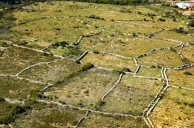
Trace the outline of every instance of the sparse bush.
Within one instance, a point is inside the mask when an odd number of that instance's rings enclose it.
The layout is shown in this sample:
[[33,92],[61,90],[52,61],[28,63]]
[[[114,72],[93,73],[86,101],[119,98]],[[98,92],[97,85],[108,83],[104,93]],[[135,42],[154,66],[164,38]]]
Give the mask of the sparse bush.
[[96,19],[105,20],[105,19],[96,15],[92,14],[93,15],[88,16],[88,18]]
[[130,72],[132,71],[128,68],[123,68],[122,71],[125,72]]
[[94,54],[99,54],[101,52],[94,50],[96,51],[93,51]]
[[99,100],[98,100],[96,104],[97,106],[101,106],[105,104],[106,102],[101,99]]
[[170,49],[171,51],[176,53],[176,50],[174,48],[170,47]]
[[184,31],[184,28],[180,27],[182,28],[176,28],[172,30],[178,33],[184,34],[188,34],[188,32]]
[[137,37],[137,33],[133,32],[132,35],[133,37]]
[[79,108],[80,107],[84,107],[83,101],[81,99],[78,103]]
[[84,65],[80,68],[80,71],[85,71],[90,69],[94,67],[94,65],[90,63],[88,63]]
[[34,90],[30,91],[30,97],[34,99],[41,98],[43,97],[43,95],[40,90]]
[[194,20],[193,20],[189,22],[188,26],[190,27],[194,27]]
[[165,22],[166,20],[162,18],[159,18],[158,21],[160,21]]
[[99,110],[102,106],[106,104],[106,102],[101,99],[99,99],[96,104],[95,107],[96,110]]
[[189,75],[193,75],[191,72],[187,71],[186,71],[182,74]]
[[6,100],[4,98],[0,97],[0,102],[4,102]]
[[114,69],[113,72],[114,73],[120,74],[122,72],[120,70]]

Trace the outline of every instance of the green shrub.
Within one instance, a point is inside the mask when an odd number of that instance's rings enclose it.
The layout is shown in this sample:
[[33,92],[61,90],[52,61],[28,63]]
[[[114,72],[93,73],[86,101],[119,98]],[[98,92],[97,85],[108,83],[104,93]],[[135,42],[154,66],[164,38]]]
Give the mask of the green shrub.
[[78,103],[79,108],[80,107],[84,107],[83,101],[81,99]]
[[194,27],[194,20],[193,20],[189,22],[188,26],[190,27]]
[[187,71],[186,71],[182,74],[189,75],[193,75],[191,72]]
[[6,100],[4,98],[0,97],[0,102],[4,102]]
[[120,74],[122,72],[120,70],[114,69],[113,72],[114,73]]
[[96,110],[100,110],[101,107],[107,103],[101,99],[99,99],[96,104],[95,107]]
[[81,71],[85,71],[90,69],[94,67],[94,65],[90,63],[87,63],[81,67],[80,70]]
[[39,91],[41,90],[31,90],[30,93],[30,97],[35,99],[40,98],[44,97],[43,96],[41,92]]

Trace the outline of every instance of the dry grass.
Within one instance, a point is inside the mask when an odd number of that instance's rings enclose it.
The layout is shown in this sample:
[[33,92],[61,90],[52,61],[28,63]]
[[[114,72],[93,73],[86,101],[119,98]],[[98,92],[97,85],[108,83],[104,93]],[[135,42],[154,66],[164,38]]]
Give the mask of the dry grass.
[[142,76],[156,77],[161,78],[161,70],[160,69],[152,68],[141,67],[137,75]]
[[156,65],[167,66],[180,66],[184,64],[184,63],[178,54],[170,50],[159,50],[161,51],[157,51],[148,56],[144,57],[139,59],[139,63],[142,64],[151,66],[153,65],[158,66]]
[[159,40],[153,39],[149,39],[139,38],[128,36],[111,33],[103,33],[99,35],[92,38],[86,38],[80,43],[80,47],[87,50],[97,51],[101,51],[119,54],[124,56],[131,57],[135,57],[142,54],[146,53],[152,49],[155,48],[161,48],[170,47],[176,45],[177,43],[166,41]]
[[[55,106],[48,105],[44,104],[36,103],[39,108],[33,106],[33,109],[26,114],[25,115],[21,115],[20,117],[16,119],[14,126],[15,127],[26,127],[30,128],[34,127],[39,128],[48,127],[46,128],[61,127],[66,127],[68,128],[72,126],[75,126],[79,120],[80,119],[83,117],[84,113],[76,110],[74,110],[67,108],[62,108]],[[42,109],[39,109],[40,108]]]
[[88,108],[92,108],[94,109],[97,103],[103,96],[114,84],[118,78],[118,75],[104,70],[95,69],[91,69],[91,70],[79,74],[71,79],[67,80],[60,86],[55,87],[49,90],[45,94],[45,95],[50,96],[50,95],[59,97],[58,98],[58,100],[63,101],[68,104],[84,106]]
[[122,80],[117,86],[109,95],[105,100],[106,102],[105,106],[103,106],[102,110],[105,111],[119,113],[124,113],[136,115],[141,115],[143,111],[151,101],[152,100],[153,100],[155,95],[161,86],[163,84],[160,82],[155,80],[143,79],[133,78],[135,77],[131,76],[125,75]]
[[91,114],[85,119],[87,120],[84,120],[83,124],[81,124],[80,128],[84,128],[88,127],[93,128],[97,128],[101,127],[106,128],[112,127],[110,128],[132,128],[136,127],[143,128],[147,128],[147,127],[144,121],[140,118],[135,119],[131,118],[117,117],[112,117],[100,115],[92,114]]
[[45,64],[37,66],[36,66],[24,72],[19,76],[21,76],[32,79],[37,80],[43,81],[46,82],[55,82],[63,80],[65,77],[79,70],[79,69],[81,65],[75,63],[75,62],[68,60],[65,59],[51,64]]
[[179,89],[175,89],[171,88],[172,89],[168,89],[163,98],[159,103],[158,105],[151,114],[151,119],[152,119],[155,126],[156,127],[170,128],[177,127],[190,127],[192,128],[194,125],[193,126],[194,114],[194,108],[193,110],[194,102],[193,91],[183,90]]
[[132,71],[133,71],[137,68],[136,67],[134,63],[134,60],[132,59],[129,60],[129,59],[120,58],[115,56],[110,55],[100,54],[89,53],[83,60],[83,62],[90,63],[92,63],[99,66],[110,68],[117,69],[118,71],[118,69],[122,70],[124,68],[128,68]]
[[[193,85],[194,81],[194,78],[193,80],[194,75],[194,67],[191,68],[183,70],[177,70],[179,71],[173,70],[169,70],[167,73],[169,77],[170,82],[170,86],[171,85],[182,87],[185,87],[194,88],[194,83]],[[193,75],[189,75],[185,73],[188,72],[192,74],[193,74]]]
[[177,40],[177,41],[188,42],[193,42],[194,40],[192,36],[190,36],[183,34],[172,31],[163,31],[163,32],[156,34],[155,37],[163,38]]
[[44,88],[46,85],[31,83],[27,81],[23,80],[20,80],[16,78],[10,77],[0,77],[0,84],[1,82],[0,91],[0,97],[12,98],[15,99],[13,98],[19,99],[23,99],[27,98],[27,96],[30,92],[31,90],[40,89]]
[[47,56],[42,53],[40,53],[26,49],[19,48],[13,47],[4,52],[3,56],[0,59],[0,73],[9,74],[15,74],[22,70],[23,69],[27,67],[37,63],[40,62],[47,62],[55,59],[55,57],[48,55],[50,56]]

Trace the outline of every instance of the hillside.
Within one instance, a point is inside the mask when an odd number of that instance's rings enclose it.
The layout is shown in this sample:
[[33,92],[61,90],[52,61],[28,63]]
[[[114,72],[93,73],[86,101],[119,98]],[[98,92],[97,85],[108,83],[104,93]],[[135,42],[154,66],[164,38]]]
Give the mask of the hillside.
[[159,4],[139,5],[134,6],[130,5],[125,6],[76,2],[53,1],[51,2],[38,2],[25,5],[16,5],[12,6],[6,5],[0,11],[0,56],[0,127],[29,128],[68,128],[72,127],[77,128],[144,128],[148,127],[152,128],[187,127],[191,128],[194,127],[194,39],[193,28],[188,25],[193,18],[191,17],[185,17],[178,14],[176,8],[165,6]]

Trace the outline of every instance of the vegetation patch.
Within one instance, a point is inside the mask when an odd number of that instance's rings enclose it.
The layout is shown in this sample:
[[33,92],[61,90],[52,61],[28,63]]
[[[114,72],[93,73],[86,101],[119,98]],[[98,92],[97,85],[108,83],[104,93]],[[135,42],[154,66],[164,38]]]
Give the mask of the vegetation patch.
[[88,38],[82,39],[84,40],[80,43],[80,47],[83,49],[93,51],[100,51],[118,54],[128,57],[135,57],[139,55],[144,54],[148,52],[152,49],[157,48],[161,48],[170,47],[175,45],[178,43],[166,41],[161,40],[140,38],[124,35],[116,33],[103,33],[99,35],[94,37]]
[[116,87],[109,95],[105,100],[106,103],[101,110],[116,113],[123,113],[127,114],[138,115],[140,116],[144,110],[148,105],[154,98],[154,97],[159,90],[163,83],[155,80],[143,79],[136,78],[132,76],[128,75],[124,75],[121,82],[116,86]]
[[101,115],[95,114],[90,114],[84,121],[81,125],[80,128],[90,127],[95,128],[101,127],[102,126],[107,128],[110,127],[121,127],[121,128],[125,127],[129,128],[138,127],[142,127],[147,128],[147,127],[144,121],[142,120],[144,119],[138,118],[137,119],[126,117],[127,118],[123,117],[114,117]]
[[155,35],[155,37],[163,38],[175,40],[185,42],[193,42],[194,40],[192,36],[186,35],[183,33],[172,31],[164,31],[162,32],[161,32]]
[[184,62],[178,54],[179,53],[174,52],[170,50],[160,50],[158,51],[157,51],[148,56],[138,59],[140,64],[152,66],[152,65],[157,66],[170,66],[174,67],[183,65],[184,63]]
[[163,98],[158,104],[151,114],[151,119],[152,119],[155,126],[158,127],[174,127],[178,126],[183,127],[193,127],[192,122],[193,124],[194,116],[194,111],[193,107],[194,103],[193,91],[191,91],[179,89],[169,88],[171,89],[168,89]]
[[[172,85],[180,87],[185,87],[194,88],[193,82],[194,83],[193,75],[191,74],[194,74],[194,67],[193,67],[191,68],[190,68],[182,70],[177,70],[179,71],[175,70],[169,70],[167,73],[169,77],[170,85]],[[180,77],[177,77],[178,76]]]
[[15,99],[13,98],[19,99],[23,99],[27,98],[27,96],[30,92],[32,90],[37,89],[41,89],[45,87],[43,86],[47,86],[46,85],[31,83],[25,80],[21,80],[16,78],[10,77],[0,77],[0,84],[1,82],[0,91],[0,97],[12,98]]
[[36,66],[20,74],[20,76],[22,76],[31,79],[38,80],[46,82],[55,82],[63,80],[65,78],[71,74],[75,72],[79,71],[82,65],[76,63],[67,59],[65,59],[49,64],[44,64]]
[[161,78],[162,77],[161,74],[161,69],[152,68],[142,67],[141,67],[137,75],[141,76],[154,77]]
[[48,56],[42,53],[41,53],[27,49],[20,48],[14,47],[5,51],[2,57],[0,57],[0,73],[9,74],[15,74],[19,72],[25,68],[27,68],[27,67],[37,63],[40,62],[47,62],[51,61],[55,59],[56,58],[52,56]]
[[128,68],[132,71],[134,71],[136,67],[134,63],[134,60],[130,59],[121,58],[113,55],[103,54],[98,54],[90,53],[81,61],[86,62],[91,62],[95,64],[96,65],[104,67],[116,69],[120,69],[120,70],[124,68]]
[[118,74],[114,74],[114,73],[94,68],[92,69],[81,73],[72,78],[65,81],[59,86],[54,87],[45,92],[45,96],[57,96],[58,98],[58,100],[62,101],[68,104],[72,104],[72,105],[84,107],[91,108],[95,109],[95,107],[98,102],[114,84],[118,78]]
[[[56,127],[69,127],[76,126],[77,122],[83,117],[84,113],[76,110],[74,110],[67,108],[61,108],[54,105],[48,105],[40,103],[36,103],[35,105],[32,105],[32,110],[30,111],[26,114],[16,119],[15,122],[16,122],[14,126],[17,127],[47,127],[51,128]],[[41,107],[43,109],[38,109]]]

